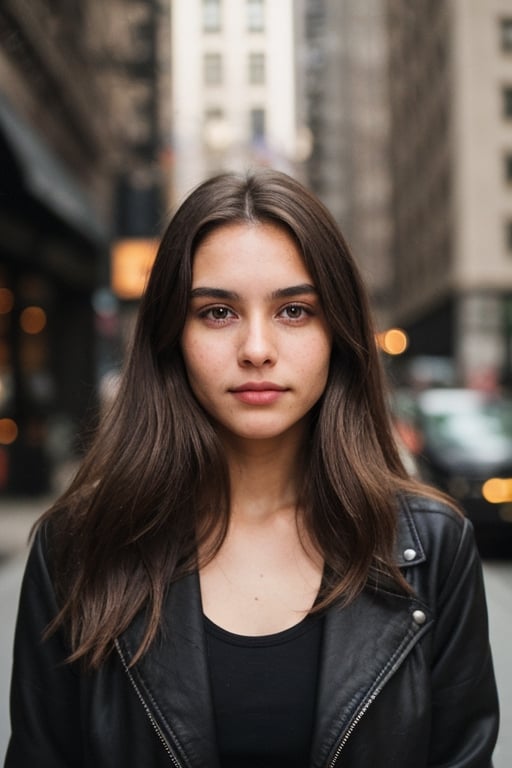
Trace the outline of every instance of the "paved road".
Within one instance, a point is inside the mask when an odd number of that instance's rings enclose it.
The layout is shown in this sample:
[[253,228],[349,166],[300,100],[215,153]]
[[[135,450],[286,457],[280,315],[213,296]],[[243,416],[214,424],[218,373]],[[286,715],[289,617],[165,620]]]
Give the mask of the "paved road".
[[[34,505],[12,512],[12,517],[0,508],[0,553],[8,545],[16,554],[0,565],[0,765],[2,765],[8,738],[8,694],[13,630],[19,590],[26,554],[25,544],[27,532],[36,515],[45,508],[45,501],[38,501]],[[500,562],[485,561],[484,569],[489,609],[491,636],[502,711],[502,727],[495,755],[495,768],[510,768],[512,762],[512,658],[512,560]]]
[[512,764],[512,643],[512,559],[508,561],[496,562],[486,561],[484,565],[484,574],[486,586],[490,626],[491,643],[493,651],[495,668],[500,700],[502,724],[494,758],[495,768],[510,768]]
[[12,656],[12,639],[20,582],[24,565],[25,559],[23,555],[11,560],[0,569],[0,608],[1,612],[0,621],[0,766],[3,764],[9,733],[8,700],[10,669],[10,664]]

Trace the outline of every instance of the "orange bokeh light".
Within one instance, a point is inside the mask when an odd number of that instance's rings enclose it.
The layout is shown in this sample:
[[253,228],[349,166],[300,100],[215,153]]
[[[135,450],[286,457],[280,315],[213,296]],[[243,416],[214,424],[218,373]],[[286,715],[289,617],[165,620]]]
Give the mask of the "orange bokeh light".
[[482,485],[482,494],[487,501],[491,503],[501,503],[509,501],[512,501],[512,478],[490,478]]
[[18,435],[18,428],[16,423],[13,419],[7,418],[2,418],[0,421],[0,444],[5,445],[9,445],[13,443],[16,439]]
[[7,314],[12,311],[14,304],[14,296],[13,292],[9,289],[5,288],[0,288],[0,314]]
[[401,355],[407,348],[409,343],[407,334],[402,329],[396,328],[392,328],[377,335],[377,343],[382,350],[388,354],[393,355]]
[[28,306],[22,312],[20,318],[20,324],[24,332],[33,335],[40,333],[45,328],[47,321],[46,314],[42,308],[35,306]]

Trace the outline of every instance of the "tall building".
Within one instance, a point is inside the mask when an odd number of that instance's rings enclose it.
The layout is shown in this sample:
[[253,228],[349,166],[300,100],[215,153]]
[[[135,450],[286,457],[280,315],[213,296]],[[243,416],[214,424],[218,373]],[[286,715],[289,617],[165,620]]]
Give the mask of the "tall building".
[[116,228],[116,191],[120,172],[130,168],[145,183],[155,161],[149,155],[158,150],[153,134],[153,84],[148,82],[148,60],[153,61],[155,8],[167,4],[156,0],[6,0],[0,4],[0,306],[0,493],[38,493],[51,487],[54,466],[73,457],[81,446],[84,426],[97,403],[97,368],[98,340],[106,342],[115,331],[111,296],[108,291],[108,260],[111,240]]
[[178,202],[195,185],[208,176],[221,170],[244,170],[256,165],[269,165],[291,172],[295,171],[299,139],[295,86],[293,0],[175,0],[172,4],[173,177],[175,198]]
[[389,169],[389,106],[387,84],[387,36],[384,0],[301,0],[295,4],[303,20],[298,59],[302,73],[299,92],[304,122],[310,127],[312,141],[312,150],[306,163],[308,183],[332,212],[349,242],[369,288],[380,328],[387,326],[392,285],[391,238],[391,191]]
[[393,252],[396,276],[394,319],[410,333],[410,356],[440,356],[453,361],[459,383],[491,387],[498,382],[512,382],[512,11],[509,0],[437,0],[412,4],[404,0],[387,0],[390,49],[390,85],[392,116],[392,165],[395,232]]
[[115,164],[115,220],[113,224],[112,273],[112,288],[123,304],[123,317],[133,319],[134,304],[130,308],[128,302],[137,302],[143,290],[148,271],[155,253],[156,242],[165,224],[166,209],[170,206],[169,193],[172,162],[171,150],[170,19],[170,0],[112,0],[100,8],[104,23],[109,18],[106,58],[102,76],[109,82],[110,110],[116,117],[116,133],[120,140]]

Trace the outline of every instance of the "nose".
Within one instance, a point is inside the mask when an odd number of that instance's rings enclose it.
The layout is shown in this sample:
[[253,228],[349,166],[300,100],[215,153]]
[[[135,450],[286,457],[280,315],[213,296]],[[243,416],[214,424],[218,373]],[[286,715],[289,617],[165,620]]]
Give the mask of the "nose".
[[270,366],[276,362],[277,356],[276,342],[270,321],[258,316],[247,320],[241,329],[239,348],[239,363],[244,366],[253,366],[260,367],[265,365]]

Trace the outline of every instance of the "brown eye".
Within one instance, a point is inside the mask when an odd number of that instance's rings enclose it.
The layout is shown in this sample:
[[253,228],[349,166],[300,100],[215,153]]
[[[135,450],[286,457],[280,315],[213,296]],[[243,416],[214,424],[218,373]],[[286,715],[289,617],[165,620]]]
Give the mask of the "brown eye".
[[211,317],[216,320],[224,320],[228,318],[229,314],[229,310],[225,307],[218,307],[210,309]]
[[234,316],[233,311],[227,307],[223,306],[216,306],[212,307],[206,307],[199,312],[199,316],[212,324],[219,324],[221,325],[231,320]]
[[282,311],[283,316],[287,319],[292,320],[299,320],[303,319],[305,315],[309,313],[305,307],[301,305],[297,304],[292,304],[285,307]]

